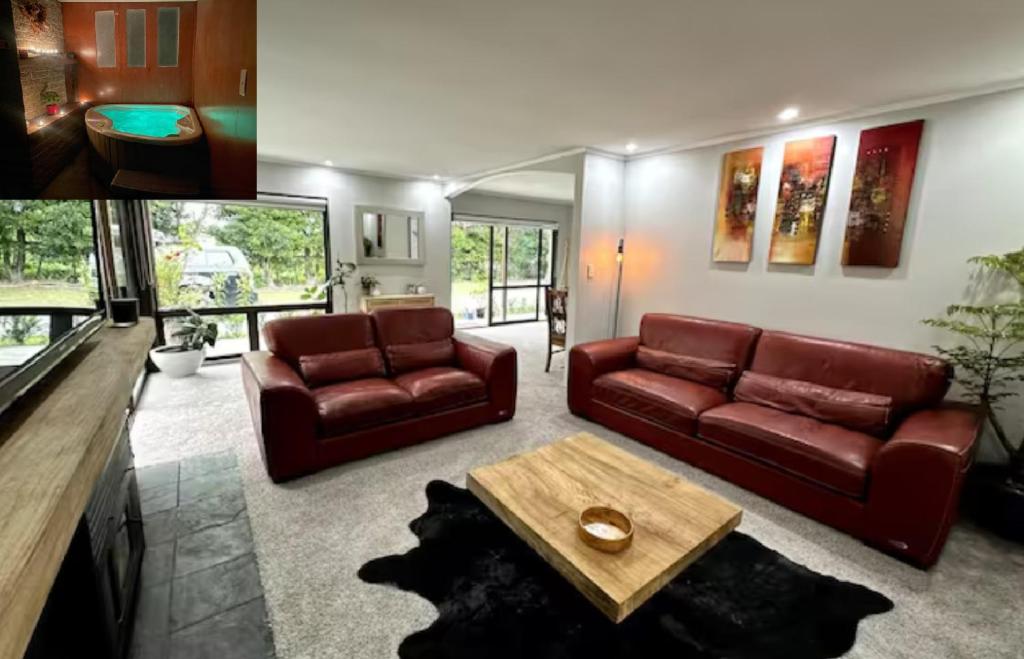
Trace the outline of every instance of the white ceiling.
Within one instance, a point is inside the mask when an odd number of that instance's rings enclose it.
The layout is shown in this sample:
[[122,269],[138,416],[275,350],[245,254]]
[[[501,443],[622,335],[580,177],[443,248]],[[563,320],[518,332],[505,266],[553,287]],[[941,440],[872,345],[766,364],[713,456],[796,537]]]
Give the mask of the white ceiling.
[[697,143],[749,131],[777,129],[776,113],[790,104],[802,108],[801,120],[836,116],[904,102],[1024,83],[1024,1],[1020,0],[494,0],[260,0],[259,5],[259,151],[263,158],[319,163],[329,158],[338,167],[397,175],[453,177],[476,173],[581,145],[622,152],[627,141],[636,141],[640,152]]
[[573,202],[575,197],[575,176],[569,173],[534,171],[509,173],[486,179],[472,187],[467,191],[522,198],[561,202]]

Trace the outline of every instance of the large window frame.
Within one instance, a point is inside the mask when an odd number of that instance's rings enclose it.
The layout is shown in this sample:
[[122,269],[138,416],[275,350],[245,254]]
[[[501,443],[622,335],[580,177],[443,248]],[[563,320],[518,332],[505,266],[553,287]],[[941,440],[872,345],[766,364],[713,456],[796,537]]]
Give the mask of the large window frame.
[[[537,322],[541,321],[545,316],[545,302],[544,293],[546,289],[557,285],[556,265],[558,261],[558,227],[556,223],[536,221],[522,218],[504,217],[491,214],[486,215],[462,212],[451,212],[450,222],[466,222],[488,227],[487,308],[487,327]],[[496,284],[494,276],[495,268],[495,248],[497,232],[501,232],[502,242],[502,263],[501,270],[505,275],[505,281],[508,282],[509,232],[511,228],[530,228],[538,231],[536,271],[535,283],[523,284]],[[507,296],[509,290],[527,290],[536,288],[536,303],[534,317],[507,320]],[[545,283],[544,257],[545,231],[550,231],[551,239],[550,250],[551,266],[549,282]],[[495,306],[494,299],[496,291],[502,294],[502,321],[495,321]]]
[[[265,313],[314,310],[330,313],[333,306],[333,291],[327,286],[325,299],[306,302],[263,305],[243,305],[215,307],[198,307],[192,310],[201,316],[245,315],[250,351],[260,351],[260,338],[259,315]],[[257,197],[303,200],[323,204],[324,272],[329,277],[331,272],[330,223],[328,199],[321,197],[262,191],[257,191]],[[162,309],[157,298],[154,313],[156,323],[158,345],[166,345],[164,319],[188,317],[188,311],[184,309]],[[206,357],[206,361],[211,362],[238,359],[242,353],[228,353]],[[206,201],[202,203],[214,203],[224,205],[245,205],[247,200],[232,200],[230,201]],[[262,201],[260,205],[273,206],[273,201]]]

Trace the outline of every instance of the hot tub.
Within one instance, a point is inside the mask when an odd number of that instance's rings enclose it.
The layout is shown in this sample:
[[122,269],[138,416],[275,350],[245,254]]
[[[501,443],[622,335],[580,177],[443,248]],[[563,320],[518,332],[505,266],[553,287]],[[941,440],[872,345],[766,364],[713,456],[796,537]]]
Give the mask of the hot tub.
[[203,139],[203,128],[193,108],[179,105],[133,104],[111,104],[92,107],[86,112],[85,121],[92,150],[94,171],[108,183],[120,169],[150,172],[195,180],[201,184],[205,182],[205,173],[208,168],[208,159]]

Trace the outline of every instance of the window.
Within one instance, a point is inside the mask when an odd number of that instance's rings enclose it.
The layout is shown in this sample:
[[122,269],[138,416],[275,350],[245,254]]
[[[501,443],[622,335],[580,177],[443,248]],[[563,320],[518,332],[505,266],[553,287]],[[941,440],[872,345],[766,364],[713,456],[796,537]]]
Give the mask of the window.
[[129,67],[146,67],[146,9],[127,9],[127,63]]
[[178,67],[179,36],[179,9],[175,7],[160,7],[157,11],[158,53],[158,67]]
[[452,309],[458,328],[519,322],[534,322],[545,317],[543,290],[551,284],[557,230],[525,221],[509,224],[470,219],[470,216],[458,215],[452,225],[451,249],[452,293]]
[[100,11],[95,13],[96,45],[96,60],[98,68],[114,68],[116,64],[115,29],[115,11]]
[[90,201],[0,200],[0,380],[83,320],[98,308],[101,298],[95,237],[95,223]]
[[212,356],[233,356],[245,351],[259,349],[259,331],[268,318],[278,315],[321,313],[328,309],[328,300],[318,298],[318,288],[326,279],[327,268],[325,204],[321,201],[315,204],[279,200],[275,202],[226,203],[151,201],[149,207],[153,235],[158,307],[165,341],[173,342],[172,334],[189,308],[218,323],[220,333],[216,347],[208,353]]

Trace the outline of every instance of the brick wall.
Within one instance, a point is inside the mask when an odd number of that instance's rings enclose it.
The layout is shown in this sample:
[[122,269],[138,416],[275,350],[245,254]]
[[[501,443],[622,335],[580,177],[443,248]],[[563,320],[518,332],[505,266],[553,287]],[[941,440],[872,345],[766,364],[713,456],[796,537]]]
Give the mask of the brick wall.
[[46,22],[40,26],[30,19],[22,9],[26,0],[11,0],[18,49],[57,49],[62,56],[44,55],[33,58],[20,60],[22,86],[26,118],[31,119],[45,113],[45,105],[40,98],[41,92],[47,88],[60,94],[62,103],[67,102],[67,87],[65,73],[65,62],[63,55],[65,49],[61,3],[57,0],[38,0],[46,9]]

